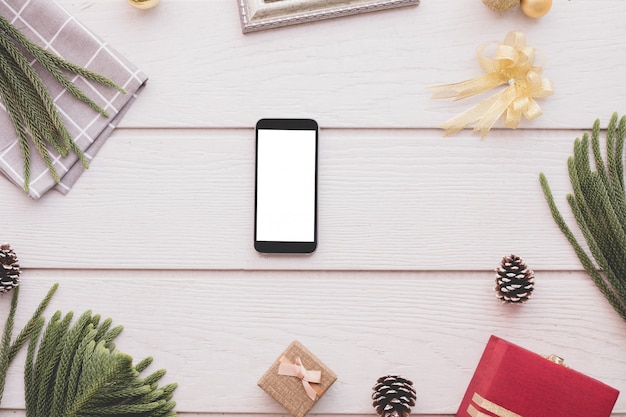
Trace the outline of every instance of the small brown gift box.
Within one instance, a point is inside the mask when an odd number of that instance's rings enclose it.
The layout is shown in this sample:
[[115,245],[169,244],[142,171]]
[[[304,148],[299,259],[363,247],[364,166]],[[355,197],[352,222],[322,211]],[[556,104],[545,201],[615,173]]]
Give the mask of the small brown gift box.
[[334,382],[337,378],[336,374],[323,363],[298,341],[294,341],[289,346],[260,379],[258,385],[287,410],[293,417],[304,417]]

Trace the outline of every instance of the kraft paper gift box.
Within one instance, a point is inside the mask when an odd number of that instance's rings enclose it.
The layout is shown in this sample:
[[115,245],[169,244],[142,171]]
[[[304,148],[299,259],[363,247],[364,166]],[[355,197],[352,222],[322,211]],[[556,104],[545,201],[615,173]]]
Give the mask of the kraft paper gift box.
[[293,417],[304,417],[324,394],[337,378],[335,373],[298,341],[293,341],[260,379],[258,385],[287,410]]
[[609,417],[619,394],[617,390],[601,382],[565,366],[560,358],[553,356],[554,361],[513,344],[495,336],[491,336],[484,351],[455,417]]

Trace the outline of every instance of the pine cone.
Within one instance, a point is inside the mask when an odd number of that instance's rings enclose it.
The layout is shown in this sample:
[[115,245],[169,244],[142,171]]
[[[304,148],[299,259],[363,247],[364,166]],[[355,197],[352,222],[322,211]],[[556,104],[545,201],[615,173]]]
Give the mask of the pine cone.
[[0,247],[0,295],[4,294],[8,292],[19,285],[19,278],[21,271],[15,252],[11,249],[9,244],[2,244]]
[[503,257],[500,265],[496,270],[496,285],[497,297],[505,303],[524,303],[531,297],[534,287],[534,272],[523,262],[521,258],[513,254]]
[[415,405],[416,396],[416,392],[413,386],[413,382],[402,377],[389,375],[382,377],[377,380],[377,384],[373,388],[374,392],[372,395],[373,405],[380,417],[408,417],[411,411],[411,407]]

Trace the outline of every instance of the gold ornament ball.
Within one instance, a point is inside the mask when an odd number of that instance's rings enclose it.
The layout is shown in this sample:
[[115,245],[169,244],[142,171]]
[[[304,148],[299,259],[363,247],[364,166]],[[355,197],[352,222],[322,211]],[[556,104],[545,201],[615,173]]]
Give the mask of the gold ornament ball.
[[154,7],[158,5],[160,0],[128,0],[129,3],[135,7],[139,9],[149,9]]
[[521,8],[524,13],[528,16],[532,18],[539,18],[543,16],[548,13],[551,8],[552,4],[552,0],[521,0]]
[[482,0],[483,4],[492,10],[499,12],[505,11],[511,9],[520,4],[520,0]]

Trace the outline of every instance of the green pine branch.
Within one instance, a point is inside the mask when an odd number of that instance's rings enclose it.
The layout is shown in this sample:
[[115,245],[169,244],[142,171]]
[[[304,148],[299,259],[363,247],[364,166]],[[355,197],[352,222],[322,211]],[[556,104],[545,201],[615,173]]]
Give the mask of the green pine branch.
[[590,137],[585,133],[581,139],[577,138],[574,143],[574,154],[568,160],[568,170],[573,191],[566,197],[577,224],[587,245],[587,250],[582,247],[560,213],[545,175],[540,172],[540,184],[554,220],[573,248],[585,270],[602,293],[619,315],[626,321],[626,189],[624,185],[624,143],[626,131],[626,115],[619,119],[616,112],[612,117],[606,132],[606,163],[602,155],[600,141],[600,122],[596,119]]
[[[60,178],[56,170],[48,146],[64,157],[74,152],[84,166],[88,168],[88,162],[83,152],[72,139],[50,94],[39,75],[29,63],[34,58],[62,86],[73,96],[107,118],[107,112],[88,97],[75,85],[69,79],[65,73],[72,73],[125,93],[125,90],[106,77],[65,60],[57,56],[31,41],[5,18],[0,15],[0,95],[16,133],[24,163],[24,191],[29,192],[31,173],[31,142],[45,163],[55,181],[59,182]],[[25,56],[23,49],[31,56]]]
[[17,310],[20,286],[13,290],[12,300],[9,314],[6,320],[1,341],[0,362],[0,404],[4,391],[8,369],[11,363],[21,348],[30,338],[33,333],[35,333],[39,325],[42,320],[41,316],[51,300],[59,285],[55,284],[50,289],[18,336],[11,342],[14,325],[15,314]]
[[18,351],[28,342],[24,373],[26,417],[177,417],[174,408],[173,393],[178,384],[173,383],[159,386],[159,382],[166,373],[162,368],[146,376],[142,375],[152,362],[152,358],[148,357],[134,365],[130,356],[117,350],[113,341],[122,331],[122,326],[112,326],[112,319],[101,320],[101,316],[88,311],[84,312],[73,325],[74,314],[70,312],[65,315],[58,311],[46,322],[42,315],[59,285],[55,284],[41,302],[24,328],[15,339],[11,341],[18,303],[19,287],[14,290],[10,310],[0,342],[0,403],[5,384],[8,368]]
[[143,417],[175,417],[173,395],[177,384],[170,384],[160,387],[158,383],[166,371],[160,370],[145,377],[141,375],[153,359],[149,358],[134,365],[130,356],[117,350],[112,342],[122,330],[121,326],[111,327],[111,319],[101,321],[99,316],[86,311],[74,325],[70,325],[74,315],[70,312],[63,317],[60,311],[54,314],[45,328],[39,326],[30,339],[25,369],[26,417],[132,416]]

